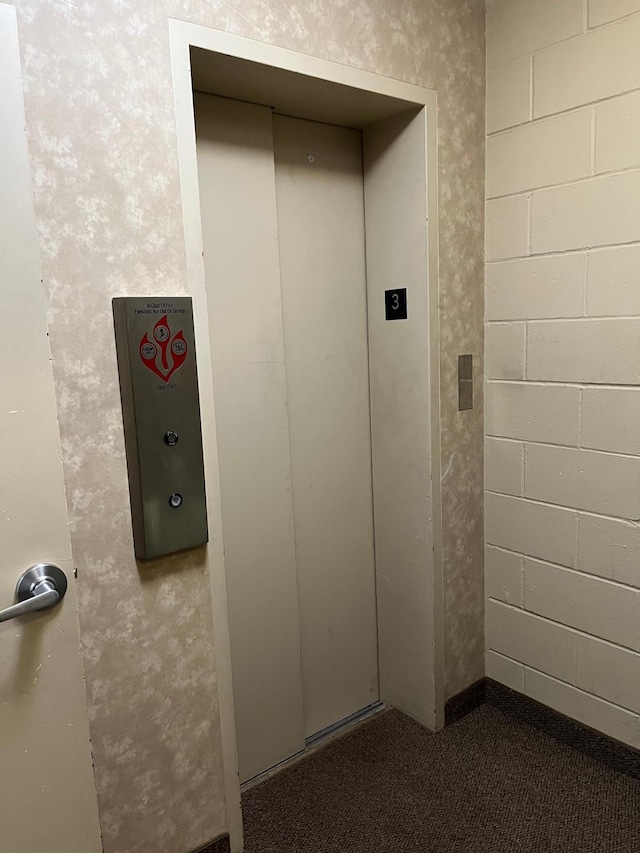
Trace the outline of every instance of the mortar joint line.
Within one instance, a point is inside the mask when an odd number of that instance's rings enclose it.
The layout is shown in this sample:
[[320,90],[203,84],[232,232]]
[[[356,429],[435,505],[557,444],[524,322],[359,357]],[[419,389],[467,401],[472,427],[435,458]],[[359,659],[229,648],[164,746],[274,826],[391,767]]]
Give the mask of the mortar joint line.
[[591,147],[590,152],[590,160],[591,174],[596,175],[596,124],[597,108],[594,104],[591,109],[591,138],[590,143]]
[[491,137],[500,135],[520,129],[530,124],[538,124],[557,117],[567,115],[586,110],[591,107],[596,107],[600,104],[622,99],[630,95],[636,94],[640,94],[640,87],[635,87],[611,94],[582,103],[537,116],[533,116],[529,119],[513,124],[498,128],[487,133],[487,137]]

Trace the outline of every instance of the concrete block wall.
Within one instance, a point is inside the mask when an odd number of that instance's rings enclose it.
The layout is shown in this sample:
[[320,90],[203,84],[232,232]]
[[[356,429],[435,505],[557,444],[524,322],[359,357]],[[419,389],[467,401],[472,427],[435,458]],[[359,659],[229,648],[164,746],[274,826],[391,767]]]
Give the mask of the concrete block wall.
[[640,0],[488,0],[487,6],[486,291],[486,581],[487,675],[608,735],[640,749]]

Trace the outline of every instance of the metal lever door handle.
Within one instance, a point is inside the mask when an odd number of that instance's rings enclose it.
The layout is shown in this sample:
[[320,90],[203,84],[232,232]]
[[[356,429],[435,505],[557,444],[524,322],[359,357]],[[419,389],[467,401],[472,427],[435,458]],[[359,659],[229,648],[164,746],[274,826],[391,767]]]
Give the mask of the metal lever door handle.
[[65,595],[67,588],[67,580],[65,574],[58,566],[47,563],[38,563],[24,572],[17,583],[16,590],[16,598],[19,603],[0,611],[0,623],[32,612],[49,609],[55,606]]

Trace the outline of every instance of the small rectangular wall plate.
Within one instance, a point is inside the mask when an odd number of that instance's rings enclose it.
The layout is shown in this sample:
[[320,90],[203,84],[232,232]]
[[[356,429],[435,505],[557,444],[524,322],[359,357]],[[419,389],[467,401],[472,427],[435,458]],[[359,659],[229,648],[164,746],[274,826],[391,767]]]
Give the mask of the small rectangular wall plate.
[[205,544],[208,540],[208,533],[199,399],[192,306],[190,297],[124,297],[112,299],[127,460],[135,552],[137,559],[145,560]]
[[458,355],[458,381],[459,403],[459,411],[469,410],[473,408],[473,358],[471,354]]

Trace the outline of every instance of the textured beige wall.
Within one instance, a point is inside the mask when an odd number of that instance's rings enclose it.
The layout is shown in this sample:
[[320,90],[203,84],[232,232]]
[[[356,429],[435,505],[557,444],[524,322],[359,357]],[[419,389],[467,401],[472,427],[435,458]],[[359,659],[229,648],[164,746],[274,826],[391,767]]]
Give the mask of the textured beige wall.
[[439,99],[441,332],[447,692],[449,696],[482,675],[482,400],[478,382],[474,412],[458,414],[455,382],[457,353],[473,352],[481,375],[483,288],[484,2],[480,0],[415,0],[391,3],[386,0],[324,0],[314,3],[195,0],[84,0],[75,4],[58,0],[17,0],[28,130],[39,240],[46,291],[74,556],[78,571],[81,622],[92,736],[106,853],[182,853],[223,830],[225,819],[207,558],[203,551],[137,566],[133,558],[124,452],[110,307],[113,295],[186,292],[186,274],[167,27],[169,15],[436,89]]
[[640,335],[640,0],[494,0],[488,17],[487,264],[486,514],[487,556],[487,671],[490,676],[625,743],[640,748]]

